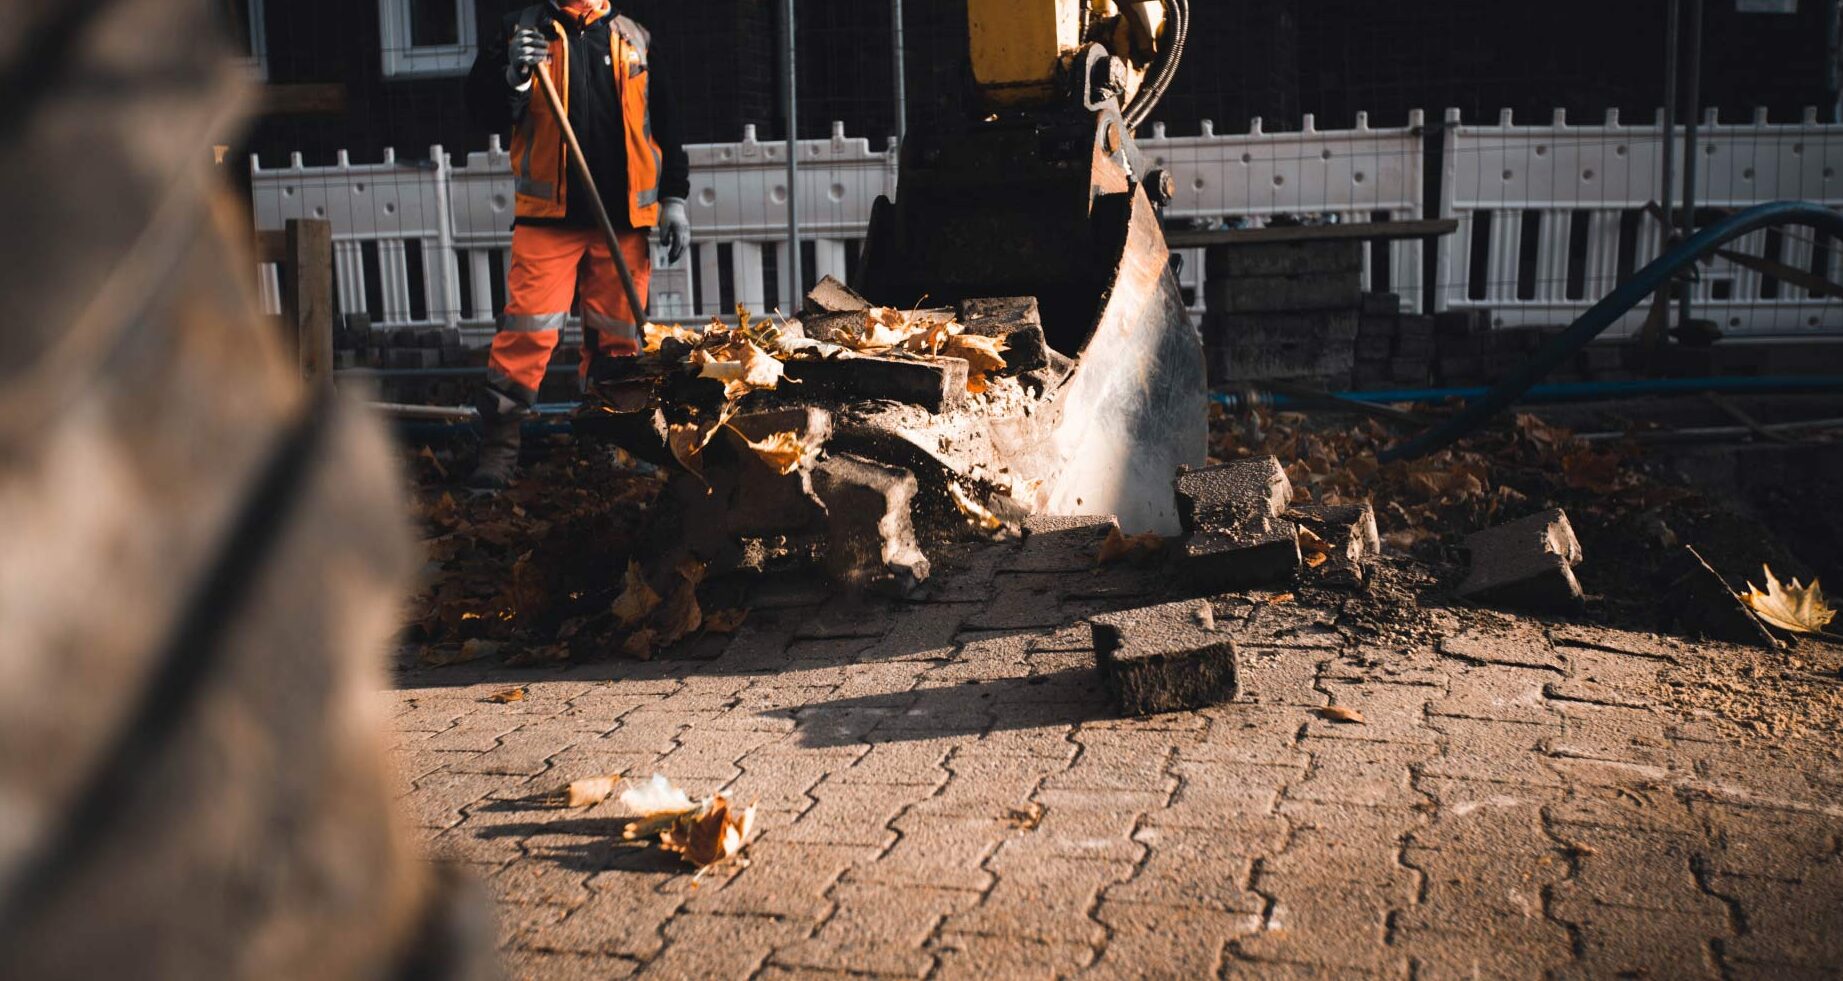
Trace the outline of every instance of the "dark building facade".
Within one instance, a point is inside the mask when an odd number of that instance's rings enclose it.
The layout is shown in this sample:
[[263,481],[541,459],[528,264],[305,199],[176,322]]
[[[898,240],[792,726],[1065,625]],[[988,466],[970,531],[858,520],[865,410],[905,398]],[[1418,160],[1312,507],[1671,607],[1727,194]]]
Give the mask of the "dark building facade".
[[[1237,132],[1258,115],[1270,131],[1295,128],[1311,112],[1322,129],[1347,125],[1366,110],[1374,126],[1399,124],[1411,109],[1461,108],[1469,119],[1488,119],[1508,107],[1524,120],[1544,119],[1557,107],[1584,124],[1617,107],[1634,123],[1647,120],[1663,99],[1663,3],[1560,0],[1537,4],[1444,0],[1394,5],[1355,0],[1198,0],[1187,64],[1158,116],[1174,134],[1195,133],[1200,119],[1213,119],[1219,132]],[[276,165],[298,150],[310,165],[327,163],[343,148],[358,162],[376,160],[386,145],[415,160],[437,142],[457,154],[485,147],[488,136],[470,121],[453,66],[465,60],[460,42],[496,29],[511,0],[227,0],[240,33],[252,23],[261,36],[254,43],[278,106],[297,104],[261,117],[248,137],[248,148]],[[654,30],[667,57],[662,66],[679,97],[691,142],[733,141],[752,123],[765,139],[780,138],[778,0],[633,0],[624,7]],[[1827,104],[1834,23],[1831,0],[1772,0],[1790,13],[1741,13],[1763,0],[1708,0],[1703,101],[1733,120],[1762,105],[1788,120],[1803,106]],[[894,131],[890,4],[884,0],[798,0],[801,135],[823,137],[839,119],[850,133],[880,142]],[[958,114],[967,75],[963,0],[905,0],[910,126],[925,126]],[[426,49],[438,64],[402,65],[422,57]]]

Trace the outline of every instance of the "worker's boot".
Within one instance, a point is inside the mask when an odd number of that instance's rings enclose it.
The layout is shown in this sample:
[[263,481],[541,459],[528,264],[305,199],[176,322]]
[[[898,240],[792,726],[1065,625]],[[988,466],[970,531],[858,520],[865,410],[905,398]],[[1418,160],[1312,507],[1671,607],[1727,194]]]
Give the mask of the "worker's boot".
[[510,486],[518,465],[521,447],[521,431],[524,412],[522,407],[489,389],[483,392],[479,400],[483,431],[475,468],[465,483],[468,488],[491,491],[503,490]]

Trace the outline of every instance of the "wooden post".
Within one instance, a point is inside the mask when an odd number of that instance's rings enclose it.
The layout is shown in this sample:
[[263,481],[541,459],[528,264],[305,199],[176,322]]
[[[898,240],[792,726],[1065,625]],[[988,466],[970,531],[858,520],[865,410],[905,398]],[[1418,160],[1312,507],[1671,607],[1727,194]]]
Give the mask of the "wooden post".
[[289,219],[285,231],[285,253],[282,269],[283,318],[290,331],[293,349],[297,351],[303,379],[311,386],[330,384],[334,362],[333,259],[331,223],[324,220]]

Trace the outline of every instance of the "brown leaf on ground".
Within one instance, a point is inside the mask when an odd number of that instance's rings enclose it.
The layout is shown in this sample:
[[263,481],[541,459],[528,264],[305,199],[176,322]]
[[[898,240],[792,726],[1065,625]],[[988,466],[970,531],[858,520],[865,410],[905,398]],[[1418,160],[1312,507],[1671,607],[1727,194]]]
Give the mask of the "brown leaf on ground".
[[1316,569],[1324,565],[1329,561],[1332,551],[1331,545],[1310,529],[1302,525],[1298,529],[1298,541],[1304,562],[1310,568]]
[[485,701],[489,703],[506,704],[521,702],[525,701],[528,690],[524,687],[516,687],[495,692],[487,696]]
[[745,440],[748,447],[765,463],[781,475],[791,474],[802,465],[808,454],[808,448],[796,431],[773,433],[759,442]]
[[675,567],[675,571],[682,579],[695,585],[701,584],[706,577],[707,567],[705,563],[700,562],[693,558],[685,557]]
[[659,647],[670,646],[699,629],[703,621],[702,612],[697,597],[697,583],[684,578],[676,587],[660,608],[653,624],[657,634],[656,642]]
[[1116,525],[1111,530],[1096,554],[1096,565],[1108,565],[1123,561],[1142,561],[1158,554],[1165,547],[1165,540],[1158,535],[1149,533],[1126,537]]
[[1820,634],[1835,618],[1836,612],[1824,599],[1819,581],[1815,580],[1806,588],[1795,577],[1788,585],[1781,582],[1769,567],[1762,567],[1767,588],[1763,593],[1750,582],[1742,599],[1760,618],[1773,626],[1795,633]]
[[1296,598],[1294,593],[1288,592],[1274,595],[1268,598],[1265,602],[1269,605],[1285,605],[1295,602]]
[[725,797],[715,796],[707,801],[696,811],[681,817],[659,833],[661,849],[679,854],[686,862],[701,869],[720,863],[739,854],[752,832],[756,811],[753,805],[736,814]]
[[718,634],[733,634],[743,625],[750,613],[749,608],[715,611],[705,616],[703,627],[707,633]]
[[1331,706],[1317,710],[1320,716],[1331,721],[1344,724],[1367,724],[1362,712],[1343,706]]
[[1005,339],[965,334],[954,334],[947,337],[940,347],[940,352],[943,356],[965,359],[968,363],[968,390],[977,395],[988,388],[987,375],[1006,368],[1006,362],[1002,354],[1005,347]]
[[1006,820],[1013,827],[1019,830],[1028,831],[1036,829],[1040,824],[1045,812],[1044,808],[1041,804],[1033,802],[1025,808],[1012,808],[1007,811]]
[[623,655],[633,659],[644,661],[651,660],[656,646],[657,636],[656,631],[651,628],[646,628],[633,633],[624,641],[621,650]]
[[630,560],[625,575],[623,593],[612,603],[612,611],[624,629],[630,629],[648,618],[661,605],[662,599],[649,585],[637,560]]
[[561,798],[565,807],[572,808],[588,807],[602,802],[612,795],[614,788],[621,778],[619,774],[612,774],[577,780],[560,789],[556,795]]

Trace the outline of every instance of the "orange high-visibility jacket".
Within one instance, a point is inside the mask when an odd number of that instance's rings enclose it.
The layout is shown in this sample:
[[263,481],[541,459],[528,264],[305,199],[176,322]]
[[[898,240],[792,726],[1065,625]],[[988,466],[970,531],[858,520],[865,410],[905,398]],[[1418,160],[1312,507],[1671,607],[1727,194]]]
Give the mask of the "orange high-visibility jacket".
[[[619,14],[612,19],[611,41],[613,65],[627,67],[614,72],[624,121],[628,182],[628,217],[631,228],[648,228],[658,224],[663,153],[653,135],[650,117],[649,33],[631,18]],[[516,215],[520,218],[563,218],[567,213],[569,159],[562,130],[546,99],[534,93],[527,111],[512,133],[510,152],[516,188]],[[561,25],[554,23],[556,11],[547,4],[532,7],[519,18],[520,26],[541,29],[552,38],[547,68],[567,115],[569,108],[569,46],[561,38]],[[619,205],[607,202],[611,212]]]

